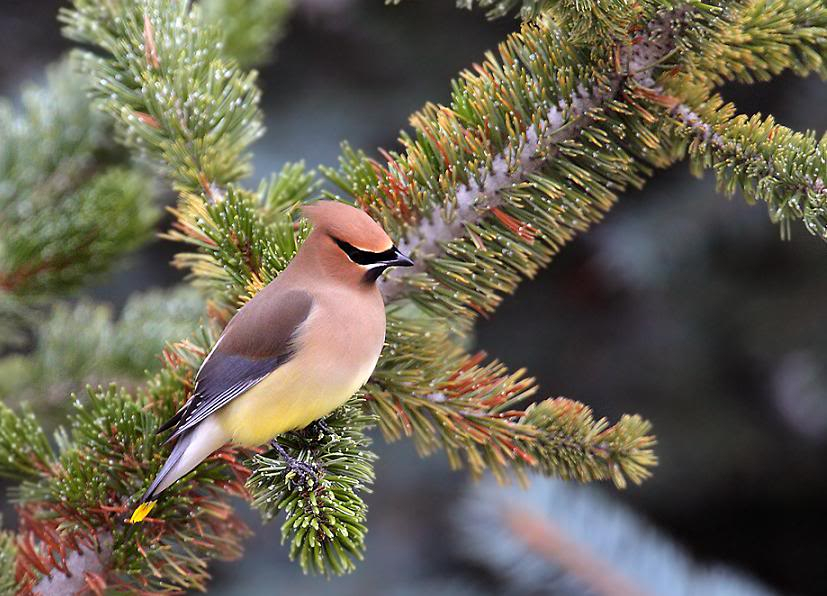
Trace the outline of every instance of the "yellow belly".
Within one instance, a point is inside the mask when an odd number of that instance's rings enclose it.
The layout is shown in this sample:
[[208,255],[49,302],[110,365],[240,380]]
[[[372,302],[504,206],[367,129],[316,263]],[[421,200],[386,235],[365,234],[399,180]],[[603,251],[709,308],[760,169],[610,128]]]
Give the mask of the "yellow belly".
[[232,401],[216,413],[216,418],[221,427],[230,435],[235,443],[248,446],[257,446],[263,444],[284,432],[303,428],[312,422],[328,414],[346,402],[368,379],[375,365],[375,359],[361,367],[349,371],[343,370],[335,361],[326,366],[311,367],[299,357],[279,368],[248,391]]
[[216,420],[233,442],[249,446],[258,446],[287,431],[303,428],[315,420],[328,414],[346,402],[368,379],[372,373],[381,352],[385,331],[384,305],[378,292],[369,300],[359,297],[360,316],[354,316],[349,305],[353,304],[352,292],[335,287],[326,287],[323,292],[317,292],[314,299],[316,305],[303,325],[295,346],[295,356],[245,393],[237,397],[216,413]]

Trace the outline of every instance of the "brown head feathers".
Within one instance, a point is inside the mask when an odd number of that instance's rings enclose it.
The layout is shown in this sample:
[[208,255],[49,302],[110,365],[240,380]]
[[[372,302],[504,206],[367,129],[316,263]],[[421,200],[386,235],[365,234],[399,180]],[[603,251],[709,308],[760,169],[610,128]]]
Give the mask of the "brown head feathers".
[[414,264],[408,257],[399,252],[381,226],[361,210],[345,204],[332,201],[320,201],[304,207],[303,213],[313,224],[314,229],[299,253],[312,253],[317,262],[327,274],[343,282],[356,285],[373,284],[383,271],[390,267],[400,266],[405,267]]
[[358,249],[373,252],[382,252],[391,248],[393,243],[381,226],[362,210],[339,202],[326,200],[315,202],[304,207],[303,214],[313,223],[314,231],[326,233],[337,240],[345,242]]

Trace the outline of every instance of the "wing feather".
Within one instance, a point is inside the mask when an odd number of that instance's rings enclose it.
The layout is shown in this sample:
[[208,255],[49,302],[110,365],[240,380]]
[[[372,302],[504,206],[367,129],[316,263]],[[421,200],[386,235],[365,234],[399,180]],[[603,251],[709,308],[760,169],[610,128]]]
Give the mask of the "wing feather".
[[168,442],[194,427],[234,399],[244,393],[285,363],[294,355],[294,340],[301,326],[310,314],[313,301],[309,294],[301,290],[279,291],[275,288],[268,286],[239,311],[230,322],[197,373],[193,392],[188,401],[158,432],[174,428]]

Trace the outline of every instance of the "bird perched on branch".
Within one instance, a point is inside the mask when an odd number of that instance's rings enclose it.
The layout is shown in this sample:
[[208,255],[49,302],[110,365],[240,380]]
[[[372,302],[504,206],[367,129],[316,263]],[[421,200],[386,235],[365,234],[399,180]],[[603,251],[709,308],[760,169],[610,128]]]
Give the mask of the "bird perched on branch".
[[303,428],[345,403],[371,376],[384,343],[386,321],[383,300],[375,282],[386,268],[414,264],[399,251],[381,227],[362,210],[334,201],[320,201],[303,208],[314,228],[288,267],[236,313],[200,367],[190,399],[158,432],[173,430],[168,441],[176,441],[171,453],[128,522],[141,522],[154,507],[158,495],[227,442],[248,446],[258,446],[287,431]]

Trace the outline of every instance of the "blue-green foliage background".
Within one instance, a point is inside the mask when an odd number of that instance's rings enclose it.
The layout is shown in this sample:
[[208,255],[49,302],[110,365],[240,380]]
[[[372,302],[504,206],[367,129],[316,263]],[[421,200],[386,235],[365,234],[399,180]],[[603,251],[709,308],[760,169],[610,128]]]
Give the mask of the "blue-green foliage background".
[[[632,505],[701,559],[730,562],[782,592],[817,594],[827,591],[826,544],[816,521],[827,515],[827,477],[822,473],[827,449],[827,272],[823,242],[796,228],[791,242],[782,242],[763,210],[715,196],[713,181],[692,179],[685,164],[660,174],[644,190],[626,195],[604,223],[570,245],[538,279],[523,284],[490,319],[478,324],[478,346],[513,366],[526,366],[539,380],[544,393],[567,395],[614,419],[623,412],[638,412],[654,422],[660,461],[653,480],[614,496]],[[447,100],[449,79],[461,68],[477,60],[515,25],[508,18],[488,23],[479,11],[471,14],[454,9],[449,2],[407,3],[394,7],[352,0],[300,1],[275,62],[261,70],[268,135],[254,148],[258,174],[265,175],[289,159],[333,165],[342,138],[367,149],[391,146],[407,115],[428,100]],[[329,582],[306,576],[280,552],[277,526],[258,530],[241,562],[216,565],[212,594],[258,594],[278,586],[279,593],[347,595],[386,592],[387,586],[415,585],[442,577],[481,580],[478,572],[444,538],[459,521],[454,503],[467,477],[449,472],[442,456],[419,460],[408,441],[388,446],[379,441],[376,490],[370,497],[368,555],[355,574]],[[55,20],[58,0],[0,2],[0,95],[14,96],[20,82],[41,76],[43,67],[66,49]],[[744,112],[772,113],[788,127],[825,129],[827,90],[820,82],[785,76],[763,85],[724,91]],[[180,275],[167,264],[176,249],[170,242],[154,241],[123,269],[91,291],[92,297],[119,305],[135,290],[174,285]]]

